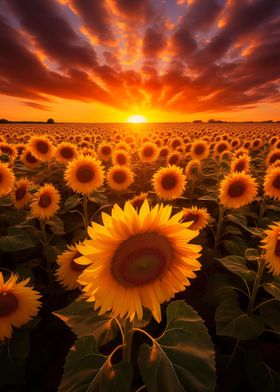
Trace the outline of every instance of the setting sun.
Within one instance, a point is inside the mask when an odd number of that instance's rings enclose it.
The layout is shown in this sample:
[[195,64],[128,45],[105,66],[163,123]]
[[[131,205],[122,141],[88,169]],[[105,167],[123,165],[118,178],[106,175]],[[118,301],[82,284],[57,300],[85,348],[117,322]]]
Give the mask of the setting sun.
[[130,123],[140,124],[141,123],[146,123],[147,121],[147,120],[144,116],[140,115],[132,115],[128,117],[127,122]]

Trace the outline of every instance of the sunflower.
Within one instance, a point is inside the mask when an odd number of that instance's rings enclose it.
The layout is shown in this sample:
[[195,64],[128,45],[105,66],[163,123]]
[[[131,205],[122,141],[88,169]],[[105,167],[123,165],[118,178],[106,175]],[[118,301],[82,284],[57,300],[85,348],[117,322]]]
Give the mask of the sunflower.
[[192,159],[202,160],[207,158],[209,155],[209,146],[207,142],[203,140],[196,140],[198,141],[194,141],[191,146],[191,151],[190,151]]
[[187,178],[195,178],[200,174],[201,170],[201,161],[199,160],[193,160],[189,161],[185,168],[185,174]]
[[64,176],[67,184],[73,191],[84,194],[89,194],[94,191],[102,185],[104,180],[104,173],[103,168],[100,161],[90,156],[81,155],[69,163],[66,169]]
[[111,145],[107,143],[105,144],[106,143],[102,144],[98,147],[98,157],[103,161],[108,161],[110,160],[112,155],[112,150],[113,152]]
[[25,166],[31,169],[33,169],[37,168],[41,166],[41,162],[36,158],[32,155],[32,153],[29,149],[25,149],[21,157],[21,163]]
[[77,157],[77,148],[74,144],[67,142],[61,142],[57,147],[54,155],[56,160],[61,163],[66,164]]
[[268,167],[273,164],[278,160],[280,160],[280,149],[275,149],[271,151],[268,155],[266,161],[266,166]]
[[15,160],[17,158],[18,152],[15,146],[11,144],[5,143],[0,143],[0,154],[5,154],[9,155],[9,157],[13,160]]
[[157,205],[151,210],[146,199],[138,213],[128,201],[123,210],[115,204],[112,210],[112,216],[102,213],[103,225],[92,223],[88,230],[91,240],[87,240],[77,248],[84,257],[76,260],[77,263],[86,264],[88,259],[92,264],[82,272],[78,280],[81,285],[89,301],[95,301],[94,308],[99,310],[100,315],[110,310],[115,317],[129,317],[131,321],[136,317],[141,320],[143,316],[143,308],[149,308],[157,322],[161,322],[161,313],[160,304],[171,299],[177,292],[182,291],[190,284],[189,279],[196,276],[194,272],[202,268],[197,259],[202,248],[198,245],[188,243],[199,234],[188,229],[189,223],[179,223],[184,213],[180,212],[171,218],[172,206]]
[[243,172],[239,173],[234,172],[227,175],[222,182],[220,186],[220,200],[221,204],[228,208],[238,208],[252,202],[257,194],[257,185],[256,180],[249,175]]
[[82,256],[74,245],[70,245],[67,250],[57,257],[57,263],[59,266],[55,274],[57,279],[63,287],[67,290],[72,290],[79,287],[77,280],[83,270],[87,268],[87,266],[92,263],[89,260],[89,263],[84,265],[76,263],[75,259]]
[[7,338],[11,338],[12,334],[12,327],[20,327],[28,322],[33,317],[37,315],[40,304],[39,300],[40,294],[31,287],[26,287],[30,280],[29,278],[20,282],[17,282],[18,278],[17,275],[12,274],[5,283],[2,272],[0,272],[0,342]]
[[244,155],[237,158],[235,158],[232,160],[230,168],[232,172],[243,172],[243,170],[246,174],[249,170],[250,158],[248,155]]
[[186,184],[186,177],[183,173],[181,168],[177,166],[174,165],[170,166],[161,168],[154,174],[152,182],[154,187],[155,192],[160,198],[165,199],[175,199],[181,196],[185,188]]
[[116,166],[111,167],[107,173],[106,178],[108,184],[110,188],[114,190],[121,191],[126,190],[133,182],[134,174],[129,167],[116,165]]
[[276,276],[280,275],[280,222],[275,222],[275,224],[271,225],[268,230],[265,231],[265,237],[263,241],[264,245],[262,246],[265,250],[265,254],[264,257],[266,264],[268,268],[272,273],[272,274]]
[[112,161],[114,165],[125,166],[129,165],[130,163],[130,158],[129,153],[124,150],[117,150],[113,152],[112,157]]
[[205,227],[206,227],[209,222],[211,217],[210,216],[206,208],[197,208],[196,206],[189,208],[183,208],[183,215],[182,222],[193,222],[189,227],[190,230],[201,230]]
[[167,164],[172,165],[178,165],[180,162],[182,158],[181,154],[177,151],[173,152],[172,152],[168,154],[166,161]]
[[40,188],[36,193],[31,204],[31,210],[33,216],[39,219],[48,219],[54,215],[59,210],[60,194],[52,184],[46,184]]
[[33,156],[39,160],[44,161],[49,161],[52,159],[54,152],[54,148],[50,141],[49,141],[47,137],[43,136],[33,136],[30,140],[28,144],[28,146]]
[[214,150],[214,156],[218,156],[219,155],[225,151],[230,149],[231,148],[229,143],[227,141],[223,140],[219,142],[215,145]]
[[32,183],[29,179],[24,177],[16,181],[16,182],[13,189],[11,194],[13,202],[14,205],[16,209],[20,209],[24,207],[31,199],[31,193],[29,192],[29,188],[32,184]]
[[142,205],[144,201],[144,200],[148,199],[148,193],[146,192],[142,192],[141,194],[136,196],[133,198],[128,200],[128,202],[130,202],[135,209],[139,209]]
[[159,149],[155,143],[149,142],[145,142],[141,147],[139,150],[139,157],[142,162],[149,163],[156,161],[159,155]]
[[268,170],[265,176],[264,183],[264,190],[266,195],[274,198],[280,200],[280,167],[277,167],[271,166]]
[[13,185],[15,181],[15,176],[13,172],[8,166],[6,163],[0,163],[0,197],[7,195],[11,192]]

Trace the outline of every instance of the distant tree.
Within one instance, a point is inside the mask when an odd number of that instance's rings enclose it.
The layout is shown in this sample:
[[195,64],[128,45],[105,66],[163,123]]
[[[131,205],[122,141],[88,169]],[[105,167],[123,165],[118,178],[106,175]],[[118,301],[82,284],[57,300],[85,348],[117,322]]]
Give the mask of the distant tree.
[[50,118],[47,120],[47,124],[54,124],[55,123],[54,119]]
[[193,123],[202,123],[204,121],[200,120],[194,120]]
[[6,119],[2,118],[1,120],[0,118],[0,123],[5,124],[3,123],[7,123],[10,122]]

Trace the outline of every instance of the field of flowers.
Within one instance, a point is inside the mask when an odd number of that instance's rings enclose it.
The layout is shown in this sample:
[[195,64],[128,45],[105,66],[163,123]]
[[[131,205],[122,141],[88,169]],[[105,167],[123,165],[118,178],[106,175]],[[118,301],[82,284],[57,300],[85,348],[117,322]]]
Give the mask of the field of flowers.
[[1,125],[0,132],[0,391],[59,392],[127,392],[239,391],[276,392],[280,389],[280,125],[275,124],[107,124]]

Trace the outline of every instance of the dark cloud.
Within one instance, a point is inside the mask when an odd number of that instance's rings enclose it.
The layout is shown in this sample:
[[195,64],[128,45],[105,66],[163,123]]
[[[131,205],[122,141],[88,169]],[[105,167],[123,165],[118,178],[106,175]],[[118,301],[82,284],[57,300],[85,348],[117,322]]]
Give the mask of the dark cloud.
[[77,34],[63,14],[60,6],[53,0],[8,0],[7,4],[13,11],[24,29],[30,34],[37,44],[50,58],[54,59],[66,67],[71,66],[92,67],[96,65],[96,55],[94,50],[90,43]]
[[84,22],[86,27],[93,35],[98,37],[100,43],[107,44],[114,43],[115,39],[112,29],[112,21],[108,9],[104,0],[71,0],[71,4],[80,16]]
[[223,9],[221,1],[213,0],[196,0],[190,4],[188,8],[185,16],[182,23],[187,27],[193,31],[208,29],[212,25],[217,21],[217,18],[222,10]]
[[141,21],[150,21],[153,17],[155,12],[153,4],[151,0],[115,0],[115,3],[118,10],[119,11],[124,15],[129,18],[137,19]]
[[160,52],[164,49],[166,45],[166,41],[163,33],[160,29],[149,27],[145,32],[143,42],[143,48],[142,48],[144,56],[151,57],[155,57],[160,54]]
[[46,111],[50,111],[52,110],[51,107],[43,104],[37,103],[39,102],[27,101],[22,101],[24,102],[20,102],[25,106],[28,106],[36,109]]

